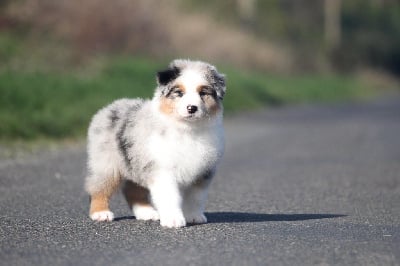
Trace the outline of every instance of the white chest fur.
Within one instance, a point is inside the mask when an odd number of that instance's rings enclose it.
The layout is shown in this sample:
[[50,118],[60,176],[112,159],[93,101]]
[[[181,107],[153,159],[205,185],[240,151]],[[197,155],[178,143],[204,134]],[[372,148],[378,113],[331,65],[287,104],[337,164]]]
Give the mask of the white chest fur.
[[223,132],[222,125],[200,130],[189,130],[170,129],[159,133],[155,133],[150,136],[148,146],[151,156],[162,171],[168,171],[180,183],[188,183],[192,181],[205,171],[214,168],[216,164],[222,155],[224,147]]

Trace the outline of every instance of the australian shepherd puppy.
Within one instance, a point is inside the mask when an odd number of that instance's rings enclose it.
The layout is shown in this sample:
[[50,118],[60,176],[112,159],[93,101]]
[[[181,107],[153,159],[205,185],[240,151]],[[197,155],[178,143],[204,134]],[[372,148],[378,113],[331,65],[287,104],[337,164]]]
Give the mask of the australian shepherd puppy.
[[111,221],[114,217],[109,208],[109,200],[114,191],[122,184],[122,191],[137,220],[159,220],[162,226],[175,228],[182,227],[189,223],[207,223],[204,211],[208,188],[224,149],[224,141],[222,120],[223,116],[222,100],[226,91],[224,75],[220,74],[214,66],[200,61],[174,60],[166,70],[157,73],[157,86],[152,100],[132,99],[120,99],[101,109],[92,119],[88,133],[88,174],[85,187],[91,198],[90,209],[90,218],[96,221]]

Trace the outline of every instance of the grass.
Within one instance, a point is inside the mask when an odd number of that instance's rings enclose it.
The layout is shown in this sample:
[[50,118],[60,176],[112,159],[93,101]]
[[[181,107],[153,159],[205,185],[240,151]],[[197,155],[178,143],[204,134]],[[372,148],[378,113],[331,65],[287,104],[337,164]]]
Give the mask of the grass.
[[374,90],[365,86],[353,78],[341,76],[321,76],[317,75],[299,76],[281,76],[247,72],[242,72],[226,69],[228,81],[229,94],[225,103],[225,107],[229,111],[258,108],[264,106],[274,106],[292,104],[341,101],[350,100],[358,100],[370,96],[374,93]]
[[0,136],[5,139],[30,139],[46,137],[57,138],[77,137],[82,135],[85,131],[90,118],[98,108],[115,99],[123,97],[150,97],[155,84],[153,77],[156,66],[146,62],[128,61],[121,60],[110,64],[97,75],[85,77],[75,73],[60,74],[50,73],[22,73],[14,71],[4,71],[0,73],[0,129]]
[[[92,72],[73,71],[59,72],[38,72],[4,69],[0,71],[0,139],[4,141],[17,140],[55,139],[78,138],[84,136],[91,117],[98,109],[117,98],[128,97],[151,97],[155,86],[155,72],[165,67],[166,63],[134,58],[115,58],[107,61],[100,70]],[[265,106],[314,102],[321,102],[359,99],[371,93],[373,89],[367,89],[355,80],[350,78],[334,76],[279,76],[248,72],[227,68],[221,68],[221,72],[227,73],[227,93],[224,103],[227,113],[243,110],[253,109]]]

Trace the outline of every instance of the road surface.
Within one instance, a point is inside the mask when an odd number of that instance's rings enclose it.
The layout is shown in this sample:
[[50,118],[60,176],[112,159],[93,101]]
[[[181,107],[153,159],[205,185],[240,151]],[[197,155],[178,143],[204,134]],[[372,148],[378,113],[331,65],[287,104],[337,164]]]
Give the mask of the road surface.
[[226,119],[226,152],[210,191],[206,214],[210,223],[178,229],[162,229],[157,222],[135,221],[119,193],[113,198],[111,207],[118,219],[110,223],[94,223],[88,217],[88,198],[83,189],[86,155],[83,147],[73,148],[16,159],[0,161],[0,265],[400,265],[400,98],[393,98],[366,104],[349,104],[329,106],[306,106],[281,108],[237,115]]

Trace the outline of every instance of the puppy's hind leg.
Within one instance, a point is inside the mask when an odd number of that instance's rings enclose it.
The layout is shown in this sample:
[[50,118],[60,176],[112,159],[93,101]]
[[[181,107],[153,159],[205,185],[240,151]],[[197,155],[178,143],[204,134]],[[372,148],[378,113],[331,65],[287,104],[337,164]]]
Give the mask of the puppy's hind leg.
[[109,209],[109,201],[112,195],[119,186],[120,182],[120,177],[118,175],[107,179],[100,183],[96,183],[96,190],[88,185],[92,182],[93,178],[87,177],[87,183],[86,188],[90,195],[90,209],[89,214],[91,219],[95,221],[113,221],[114,217],[113,213]]
[[149,190],[131,181],[126,180],[123,185],[122,191],[129,206],[137,220],[159,220],[159,215],[157,211],[153,207],[150,202],[150,196]]

